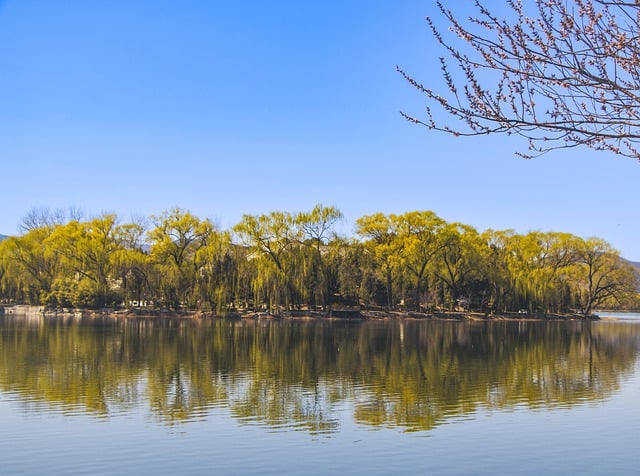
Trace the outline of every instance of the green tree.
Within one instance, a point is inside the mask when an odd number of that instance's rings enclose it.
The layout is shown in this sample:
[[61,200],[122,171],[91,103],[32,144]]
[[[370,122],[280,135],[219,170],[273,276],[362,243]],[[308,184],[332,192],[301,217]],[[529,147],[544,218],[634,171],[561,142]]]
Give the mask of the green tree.
[[443,285],[446,292],[444,298],[452,309],[459,304],[468,309],[473,303],[475,293],[479,294],[479,289],[473,289],[473,285],[479,283],[483,277],[484,266],[480,249],[484,244],[475,228],[459,223],[451,223],[446,225],[440,234],[441,246],[438,253],[438,260],[435,270],[436,275]]
[[252,252],[250,259],[257,259],[257,274],[254,278],[252,287],[256,306],[261,305],[263,295],[271,311],[275,311],[282,305],[289,308],[294,290],[292,279],[294,272],[295,264],[293,249],[299,244],[301,237],[299,229],[295,225],[295,218],[289,212],[273,212],[257,216],[251,215],[243,215],[241,222],[234,227],[234,231]]
[[530,312],[537,311],[545,312],[562,310],[567,304],[566,287],[562,285],[565,278],[565,272],[576,260],[576,237],[568,233],[552,232],[531,232],[526,235],[517,235],[511,239],[509,252],[507,256],[508,265],[513,281],[513,285],[519,296],[517,303],[519,308],[526,307]]
[[311,262],[309,267],[313,282],[312,289],[314,301],[316,305],[320,304],[324,308],[330,295],[332,294],[332,284],[330,280],[330,271],[324,257],[325,251],[330,238],[334,232],[333,228],[336,222],[343,218],[343,214],[335,207],[327,207],[317,204],[311,211],[298,213],[295,218],[296,225],[301,229],[303,243],[311,250]]
[[86,222],[72,221],[56,227],[44,243],[46,254],[51,259],[59,258],[62,272],[57,274],[54,284],[54,293],[59,304],[70,304],[77,307],[96,307],[116,304],[121,298],[117,292],[121,284],[113,280],[114,254],[120,247],[116,239],[117,219],[116,214],[105,214]]
[[616,304],[627,295],[637,293],[638,285],[638,276],[631,265],[622,261],[618,253],[606,241],[596,238],[590,238],[585,240],[580,239],[576,254],[576,264],[573,275],[577,289],[579,303],[582,313],[587,315],[591,313],[593,309],[605,303]]
[[207,220],[201,220],[187,211],[176,207],[170,211],[165,211],[161,215],[152,217],[154,228],[147,234],[151,244],[150,255],[156,269],[158,282],[156,284],[160,289],[162,302],[174,309],[178,309],[183,305],[194,308],[197,304],[197,297],[194,293],[196,281],[199,269],[198,251],[207,245],[213,230],[213,225]]
[[353,238],[341,238],[337,237],[328,244],[326,259],[336,282],[336,290],[339,294],[343,305],[357,305],[361,303],[368,306],[375,302],[375,279],[370,279],[375,273],[375,265],[371,255],[366,249],[364,244]]
[[381,275],[382,280],[385,284],[386,296],[386,306],[389,311],[394,307],[394,292],[393,288],[394,272],[397,268],[399,261],[400,250],[396,238],[396,232],[392,217],[381,213],[363,216],[356,221],[356,233],[362,237],[366,238],[365,246],[374,258],[377,268]]
[[135,303],[139,306],[145,303],[150,303],[155,297],[150,283],[153,275],[152,264],[149,256],[145,251],[145,236],[147,232],[142,219],[135,222],[119,225],[115,232],[115,239],[119,246],[113,254],[114,275],[118,277],[124,303],[129,306]]
[[21,236],[7,238],[0,243],[0,257],[5,273],[3,279],[3,285],[6,290],[11,289],[10,297],[22,299],[32,304],[46,304],[50,302],[53,282],[58,271],[59,263],[59,257],[46,252],[44,243],[54,230],[55,226],[44,226],[31,229]]
[[485,264],[484,273],[489,285],[491,293],[487,302],[489,311],[496,312],[503,312],[508,310],[519,309],[515,301],[515,293],[513,287],[513,283],[508,265],[509,261],[508,257],[511,252],[511,242],[514,238],[515,234],[512,230],[494,231],[496,230],[487,230],[480,235],[484,245],[479,249],[483,255],[482,260]]
[[419,311],[421,306],[426,304],[425,294],[427,294],[428,286],[426,282],[428,266],[437,254],[442,250],[446,243],[443,239],[446,222],[431,211],[416,211],[405,213],[401,215],[392,215],[391,219],[395,232],[396,247],[399,251],[400,257],[399,266],[409,273],[411,300],[414,308]]
[[214,229],[210,233],[204,245],[197,250],[195,257],[199,272],[196,279],[197,293],[202,308],[205,304],[219,315],[226,313],[233,304],[236,290],[235,286],[238,281],[238,265],[237,256],[234,252],[230,231],[219,231]]

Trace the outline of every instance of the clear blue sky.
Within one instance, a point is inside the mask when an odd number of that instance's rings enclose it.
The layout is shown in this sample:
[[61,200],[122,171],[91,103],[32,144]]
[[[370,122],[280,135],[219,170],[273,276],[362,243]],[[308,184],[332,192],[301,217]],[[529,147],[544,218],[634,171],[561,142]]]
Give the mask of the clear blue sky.
[[227,228],[238,222],[244,213],[257,214],[277,210],[296,211],[309,209],[316,203],[338,206],[346,216],[341,231],[350,235],[356,218],[379,211],[390,213],[430,209],[449,221],[460,221],[480,229],[551,230],[605,238],[627,258],[640,261],[640,229],[637,194],[640,162],[582,150],[561,151],[528,162],[512,154],[526,145],[499,137],[463,139],[430,132],[403,120],[398,110],[421,114],[425,101],[395,71],[396,63],[426,83],[440,81],[436,50],[423,17],[435,14],[435,1],[297,1],[29,0],[0,0],[0,182],[1,186],[0,233],[15,234],[20,217],[34,207],[80,207],[89,215],[111,210],[125,220],[132,214],[152,215],[177,205]]

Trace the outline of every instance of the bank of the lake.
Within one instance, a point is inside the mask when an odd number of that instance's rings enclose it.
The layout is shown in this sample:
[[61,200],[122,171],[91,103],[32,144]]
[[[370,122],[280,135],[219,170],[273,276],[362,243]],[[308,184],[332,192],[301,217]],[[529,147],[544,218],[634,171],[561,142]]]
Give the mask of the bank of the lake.
[[599,314],[586,315],[574,313],[541,313],[509,312],[496,314],[479,312],[443,311],[430,313],[410,311],[393,311],[350,308],[351,309],[304,310],[283,311],[277,314],[261,311],[241,310],[222,315],[218,315],[212,312],[184,310],[174,310],[150,308],[109,308],[95,309],[49,308],[42,306],[18,305],[4,306],[0,304],[0,314],[61,316],[133,318],[200,319],[236,318],[241,319],[365,319],[383,320],[396,319],[444,320],[509,321],[599,320]]
[[[246,215],[232,230],[219,229],[179,208],[151,217],[155,227],[147,231],[138,223],[122,223],[114,214],[105,214],[87,221],[72,220],[53,226],[37,226],[23,235],[0,241],[0,302],[27,303],[56,307],[98,309],[124,305],[200,310],[193,315],[207,317],[249,307],[283,316],[315,317],[315,310],[331,306],[335,309],[321,317],[384,318],[396,316],[370,310],[492,309],[560,311],[575,310],[590,315],[596,307],[640,307],[636,269],[603,240],[583,238],[560,232],[531,232],[521,236],[510,231],[478,231],[460,223],[448,223],[431,211],[411,211],[400,215],[376,213],[356,220],[359,238],[340,237],[330,229],[341,214],[335,207],[316,206],[311,212],[277,212],[258,216]],[[114,309],[114,313],[162,315],[163,311],[145,308],[139,311]],[[499,318],[554,318],[548,315],[515,316],[500,314]],[[339,308],[362,305],[362,313]],[[444,313],[441,318],[456,319],[459,313]],[[252,313],[238,312],[238,318]]]

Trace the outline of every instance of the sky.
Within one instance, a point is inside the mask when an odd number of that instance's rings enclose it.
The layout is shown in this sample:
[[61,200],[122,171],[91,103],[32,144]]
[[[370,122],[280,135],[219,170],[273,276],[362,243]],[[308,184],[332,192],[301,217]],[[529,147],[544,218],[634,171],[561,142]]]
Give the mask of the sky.
[[443,54],[432,38],[424,17],[438,15],[433,0],[298,1],[294,0],[102,0],[0,0],[0,234],[16,234],[21,217],[36,207],[82,209],[88,216],[113,211],[125,222],[133,215],[153,216],[177,206],[228,229],[240,221],[243,214],[309,210],[317,203],[336,206],[345,216],[338,231],[352,236],[354,220],[366,214],[432,210],[443,218],[485,229],[560,231],[606,239],[628,259],[640,261],[637,188],[640,161],[582,149],[561,150],[530,161],[513,155],[527,144],[504,136],[456,138],[406,122],[399,111],[421,115],[427,102],[396,71],[397,64],[425,84],[441,85],[437,58]]

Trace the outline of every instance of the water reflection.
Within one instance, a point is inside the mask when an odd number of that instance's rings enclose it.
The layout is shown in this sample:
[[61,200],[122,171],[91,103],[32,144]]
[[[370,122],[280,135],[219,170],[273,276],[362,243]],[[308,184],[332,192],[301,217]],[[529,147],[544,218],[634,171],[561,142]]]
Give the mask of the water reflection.
[[372,426],[400,427],[406,430],[428,430],[448,420],[470,414],[480,408],[506,408],[522,405],[537,408],[572,405],[606,398],[618,390],[621,380],[632,373],[640,347],[640,326],[636,323],[541,322],[321,321],[207,321],[139,319],[25,318],[0,316],[0,391],[21,402],[25,411],[87,412],[101,419],[136,411],[149,411],[165,425],[205,419],[213,406],[225,406],[239,422],[268,426],[271,430],[297,430],[317,434],[330,434],[340,427],[340,413],[347,406],[358,423]]

